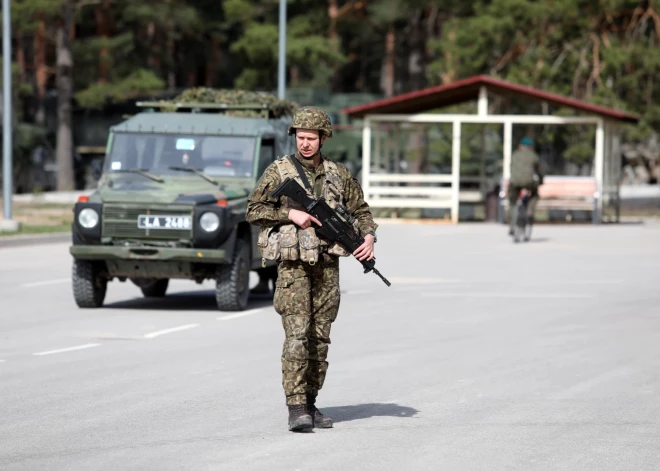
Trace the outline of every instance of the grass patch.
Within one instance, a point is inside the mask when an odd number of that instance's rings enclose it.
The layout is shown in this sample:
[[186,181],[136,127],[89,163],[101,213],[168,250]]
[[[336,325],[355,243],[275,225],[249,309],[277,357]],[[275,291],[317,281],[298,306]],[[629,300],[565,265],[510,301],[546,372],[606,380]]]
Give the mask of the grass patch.
[[7,236],[33,235],[40,234],[47,234],[66,233],[71,231],[71,223],[66,224],[56,225],[21,225],[20,229],[16,232],[12,232],[0,231],[0,237]]
[[[0,236],[5,236],[35,234],[41,234],[70,232],[73,219],[72,205],[40,203],[36,204],[15,203],[13,206],[13,220],[19,222],[21,226],[19,232],[0,232]],[[3,212],[3,207],[0,200],[0,218],[4,217]]]

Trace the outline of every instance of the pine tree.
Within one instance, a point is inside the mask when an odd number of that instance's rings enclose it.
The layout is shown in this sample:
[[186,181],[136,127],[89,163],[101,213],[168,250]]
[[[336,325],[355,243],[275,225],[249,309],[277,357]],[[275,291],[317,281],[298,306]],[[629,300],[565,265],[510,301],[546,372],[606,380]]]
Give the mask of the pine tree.
[[[230,24],[241,29],[243,33],[238,40],[231,45],[230,51],[238,56],[243,68],[235,83],[238,88],[272,90],[276,88],[276,81],[278,46],[278,2],[270,2],[254,0],[227,0],[223,5],[226,18]],[[324,10],[320,9],[317,1],[307,0],[296,0],[288,4],[287,11],[287,64],[290,75],[289,83],[292,87],[299,86],[328,87],[336,67],[347,59],[326,35],[328,26]]]

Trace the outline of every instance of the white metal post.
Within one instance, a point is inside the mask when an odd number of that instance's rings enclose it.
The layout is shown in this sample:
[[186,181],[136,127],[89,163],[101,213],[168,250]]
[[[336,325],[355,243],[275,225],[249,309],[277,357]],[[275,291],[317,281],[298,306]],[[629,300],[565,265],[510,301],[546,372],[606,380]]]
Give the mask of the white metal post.
[[460,193],[460,160],[461,138],[461,123],[459,120],[455,120],[452,125],[452,192],[451,215],[452,223],[457,224],[459,219]]
[[478,104],[478,116],[486,116],[488,113],[488,102],[487,89],[485,86],[481,86],[479,91]]
[[371,166],[371,158],[370,154],[371,150],[371,124],[369,119],[365,117],[363,125],[362,161],[362,186],[365,199],[370,197],[369,193]]
[[616,209],[616,223],[620,222],[620,193],[622,156],[621,155],[621,141],[620,126],[616,123],[611,123],[610,129],[611,139],[611,144],[610,157],[612,161],[612,172],[611,176],[612,180],[612,184],[615,188],[614,192],[616,197],[615,207]]
[[377,128],[376,131],[372,130],[372,134],[374,142],[374,147],[373,160],[376,171],[380,171],[381,164],[383,160],[382,155],[382,151],[381,140],[382,136],[380,131]]
[[10,12],[11,4],[9,0],[2,0],[3,48],[3,111],[2,122],[3,144],[3,196],[4,194],[3,206],[4,220],[11,221],[13,216],[12,211],[13,179],[12,152],[13,148],[12,139],[13,128],[12,111],[12,84],[11,67],[12,63],[11,52],[11,16]]
[[287,4],[286,0],[280,0],[279,9],[279,24],[278,57],[278,99],[285,99],[286,95],[286,34]]
[[599,223],[601,219],[603,207],[603,197],[604,157],[604,123],[602,119],[599,119],[596,130],[595,155],[595,175],[597,190],[597,204],[595,221],[593,222]]

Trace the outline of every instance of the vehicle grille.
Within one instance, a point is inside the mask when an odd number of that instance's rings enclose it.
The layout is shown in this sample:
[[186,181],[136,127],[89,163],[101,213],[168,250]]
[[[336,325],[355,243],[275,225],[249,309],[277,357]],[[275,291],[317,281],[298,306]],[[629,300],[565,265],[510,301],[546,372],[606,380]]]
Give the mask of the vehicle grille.
[[141,206],[122,204],[104,204],[102,221],[103,229],[103,237],[109,237],[123,239],[132,239],[136,238],[160,240],[171,240],[188,239],[192,238],[192,229],[142,229],[138,228],[138,215],[144,214],[153,215],[193,216],[192,208],[184,208],[180,206],[165,206],[148,208]]

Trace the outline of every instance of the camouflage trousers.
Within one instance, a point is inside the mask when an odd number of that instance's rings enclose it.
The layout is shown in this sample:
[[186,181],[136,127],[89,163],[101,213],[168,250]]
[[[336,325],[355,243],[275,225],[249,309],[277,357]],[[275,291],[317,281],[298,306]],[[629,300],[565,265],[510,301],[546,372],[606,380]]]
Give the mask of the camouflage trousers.
[[280,314],[285,333],[285,339],[282,352],[282,381],[287,405],[307,404],[306,395],[316,396],[323,385],[328,367],[327,359],[331,325],[337,316],[340,302],[339,275],[339,258],[322,253],[318,262],[314,265],[299,261],[284,261],[279,264],[277,281],[274,296],[274,308]]

